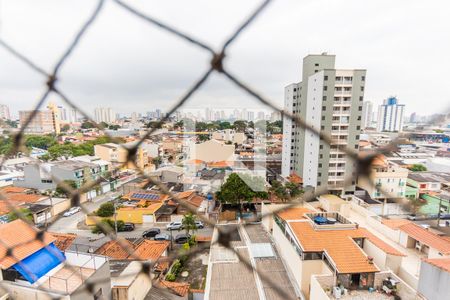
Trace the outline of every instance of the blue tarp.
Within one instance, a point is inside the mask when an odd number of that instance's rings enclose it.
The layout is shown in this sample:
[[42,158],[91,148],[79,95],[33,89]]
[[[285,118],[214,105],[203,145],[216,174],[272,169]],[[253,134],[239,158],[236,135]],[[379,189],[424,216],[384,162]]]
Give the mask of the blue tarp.
[[17,270],[25,279],[31,283],[33,283],[58,265],[65,260],[64,254],[52,243],[38,251],[27,257],[20,262],[13,265],[13,268]]

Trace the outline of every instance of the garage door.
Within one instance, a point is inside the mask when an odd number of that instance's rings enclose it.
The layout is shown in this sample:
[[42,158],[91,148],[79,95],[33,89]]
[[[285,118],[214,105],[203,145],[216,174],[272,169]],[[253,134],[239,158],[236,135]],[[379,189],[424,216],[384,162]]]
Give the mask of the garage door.
[[153,223],[154,221],[154,216],[152,215],[143,215],[143,223]]

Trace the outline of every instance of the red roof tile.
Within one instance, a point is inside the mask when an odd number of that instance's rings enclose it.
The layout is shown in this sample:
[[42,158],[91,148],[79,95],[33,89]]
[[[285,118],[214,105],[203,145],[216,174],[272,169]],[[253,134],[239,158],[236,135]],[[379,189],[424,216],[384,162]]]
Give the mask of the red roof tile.
[[[20,219],[4,224],[0,225],[0,266],[3,270],[8,268],[32,254],[43,248],[55,240],[53,236],[45,232],[42,241],[36,239],[37,230]],[[12,256],[7,256],[7,248],[12,249]]]
[[56,239],[54,242],[55,246],[61,250],[62,251],[64,251],[68,249],[72,244],[76,237],[76,235],[75,234],[55,233],[50,233],[52,236],[56,238]]
[[[137,244],[134,244],[127,240],[122,239],[120,244],[118,241],[110,241],[106,243],[96,250],[95,253],[98,254],[110,257],[110,258],[119,260],[122,259],[127,259],[148,260],[155,261],[160,258],[169,246],[169,242],[165,241],[143,240]],[[129,251],[134,251],[130,254]]]
[[188,293],[190,285],[187,283],[172,282],[163,280],[160,281],[160,282],[162,286],[166,287],[172,291],[177,295],[183,297]]
[[445,271],[450,273],[450,258],[436,258],[434,259],[424,259],[422,260]]
[[443,254],[446,255],[450,254],[450,241],[449,241],[426,229],[420,226],[413,223],[411,223],[400,226],[399,229],[423,244],[427,245],[432,248],[436,249]]

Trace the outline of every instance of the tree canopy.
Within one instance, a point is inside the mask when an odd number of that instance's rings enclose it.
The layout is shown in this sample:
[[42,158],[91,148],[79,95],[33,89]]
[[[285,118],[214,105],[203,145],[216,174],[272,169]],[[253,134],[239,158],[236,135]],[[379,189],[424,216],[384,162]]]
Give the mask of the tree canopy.
[[[266,199],[268,198],[268,194],[265,190],[264,186],[265,182],[262,177],[252,176],[245,174],[239,175],[233,172],[227,179],[225,183],[222,185],[220,190],[216,193],[216,197],[223,203],[232,204],[241,204],[245,202],[250,202],[256,197]],[[250,183],[250,185],[256,189],[254,191],[246,182]],[[245,181],[240,177],[242,176],[245,180]]]
[[427,169],[424,165],[420,164],[413,164],[410,168],[410,170],[415,172],[420,171],[427,171]]
[[114,215],[114,210],[115,212],[114,205],[112,202],[107,202],[102,204],[101,204],[96,213],[98,216],[103,217],[110,217]]

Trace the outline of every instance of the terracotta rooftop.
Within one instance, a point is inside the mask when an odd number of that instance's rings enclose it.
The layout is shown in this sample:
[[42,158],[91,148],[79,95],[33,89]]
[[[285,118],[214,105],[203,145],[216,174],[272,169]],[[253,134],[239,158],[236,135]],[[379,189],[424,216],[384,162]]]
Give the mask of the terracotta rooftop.
[[445,271],[450,273],[450,258],[436,258],[434,259],[424,259],[422,260]]
[[378,155],[373,159],[372,164],[373,167],[387,167],[388,165],[388,164],[387,160],[385,156],[380,154],[381,155]]
[[397,228],[423,244],[436,249],[443,254],[446,255],[450,254],[450,241],[420,226],[413,223],[408,223]]
[[219,161],[217,162],[211,162],[206,165],[211,168],[223,168],[230,167],[234,165],[234,162],[230,161]]
[[54,242],[55,246],[61,250],[62,251],[64,251],[68,249],[72,244],[76,237],[76,235],[75,234],[57,233],[50,233],[52,236],[56,238],[56,239]]
[[411,221],[404,219],[383,219],[382,218],[381,223],[387,226],[392,229],[397,229],[401,226],[405,225],[406,224],[412,223]]
[[8,186],[1,189],[1,191],[5,193],[24,193],[30,189],[26,188],[13,186]]
[[195,193],[195,190],[187,190],[189,191],[184,191],[176,194],[177,197],[181,199],[187,198],[191,196],[191,195]]
[[[110,241],[104,244],[94,252],[97,254],[104,255],[116,260],[123,259],[130,259],[147,260],[156,261],[164,252],[169,246],[169,242],[165,241],[159,241],[149,240],[145,239],[138,243],[139,244],[134,244],[127,240],[121,240],[122,244],[121,244],[116,241]],[[127,248],[131,249],[134,251],[131,255],[127,250]],[[121,245],[125,243],[126,247],[124,247]]]
[[[32,227],[20,219],[18,219],[8,223],[0,225],[0,266],[2,269],[6,269],[46,246],[55,240],[53,236],[45,232],[44,232],[42,241],[36,239],[37,230]],[[12,256],[7,256],[7,248],[12,249]]]
[[285,210],[278,212],[277,215],[282,219],[286,221],[289,220],[293,220],[306,219],[306,216],[305,218],[304,214],[313,212],[313,211],[307,208],[301,207],[292,207],[294,208],[289,208]]
[[175,293],[177,295],[182,297],[186,296],[189,290],[189,283],[172,282],[163,280],[161,280],[160,283],[163,286],[169,289]]
[[196,159],[192,159],[187,161],[186,160],[186,164],[191,164],[196,165],[202,164],[206,163],[202,160]]
[[305,252],[319,252],[326,251],[334,262],[339,273],[350,273],[373,272],[379,271],[377,267],[368,261],[367,257],[361,248],[357,245],[353,239],[360,238],[366,238],[383,251],[389,254],[396,255],[404,255],[363,228],[343,230],[315,230],[310,222],[306,221],[299,222],[289,222],[289,225],[297,238],[301,246]]
[[297,174],[294,172],[290,174],[287,179],[292,183],[298,184],[302,184],[303,183],[303,179]]
[[34,203],[42,199],[47,198],[47,196],[33,194],[17,193],[6,193],[8,194],[3,194],[5,198],[9,200],[9,201],[13,201],[19,203]]

